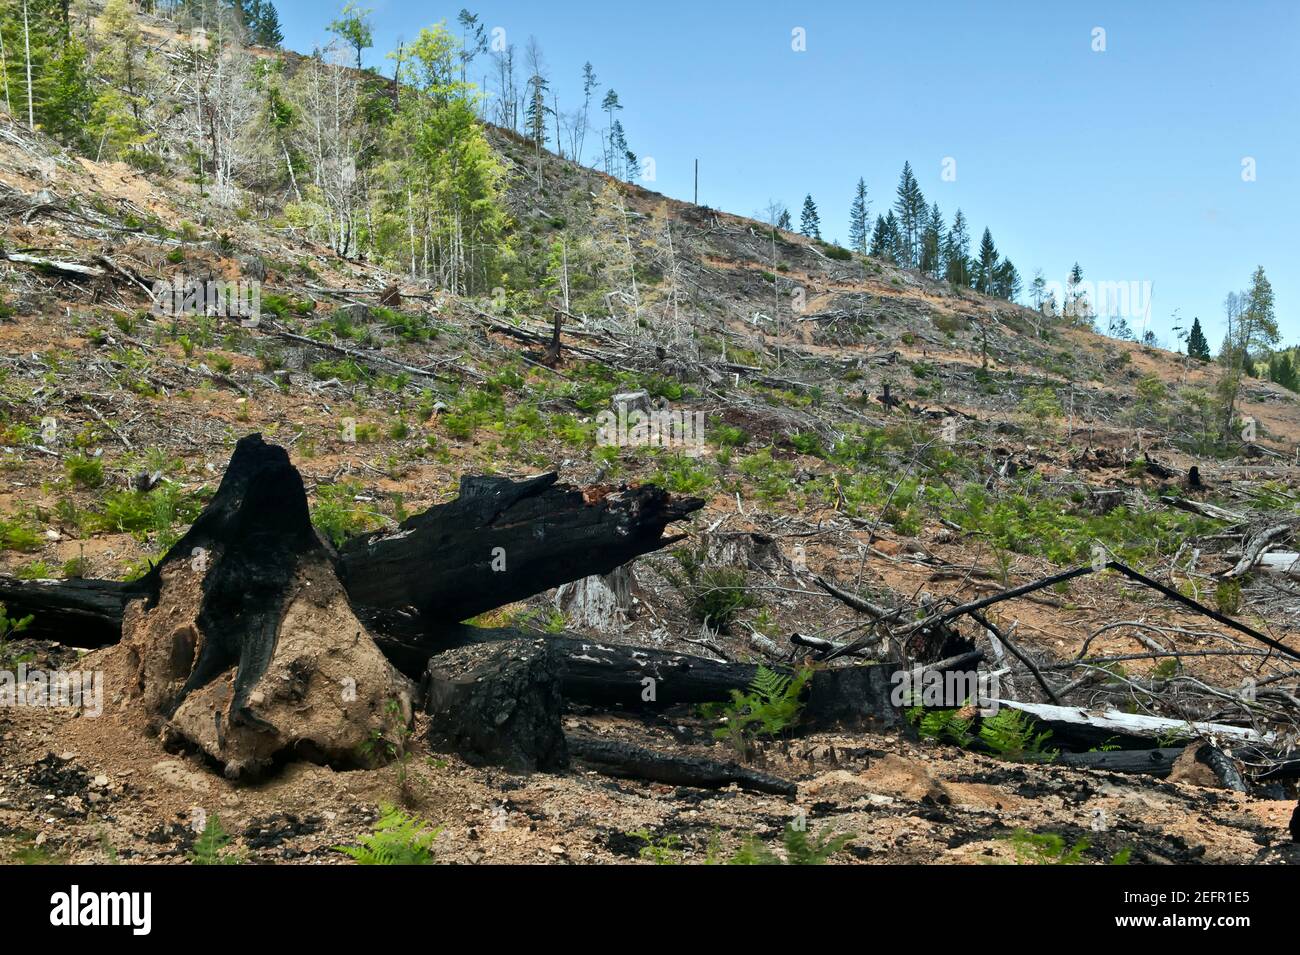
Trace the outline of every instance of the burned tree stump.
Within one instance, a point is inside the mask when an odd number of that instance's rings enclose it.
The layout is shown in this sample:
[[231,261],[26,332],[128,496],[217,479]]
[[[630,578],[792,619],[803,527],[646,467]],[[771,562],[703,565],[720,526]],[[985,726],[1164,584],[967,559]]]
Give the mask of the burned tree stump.
[[473,765],[499,765],[516,772],[558,770],[568,767],[568,755],[561,723],[562,700],[558,673],[545,640],[521,640],[466,646],[431,658],[422,688],[426,711],[430,716],[429,740],[432,750],[456,752]]
[[123,713],[137,715],[170,742],[197,747],[235,777],[258,773],[279,759],[295,755],[338,764],[350,764],[374,732],[387,733],[392,718],[410,720],[411,685],[388,663],[351,610],[328,549],[311,526],[303,483],[284,450],[252,434],[238,443],[217,493],[191,528],[132,592],[143,594],[126,604],[120,644],[104,652],[111,683]]

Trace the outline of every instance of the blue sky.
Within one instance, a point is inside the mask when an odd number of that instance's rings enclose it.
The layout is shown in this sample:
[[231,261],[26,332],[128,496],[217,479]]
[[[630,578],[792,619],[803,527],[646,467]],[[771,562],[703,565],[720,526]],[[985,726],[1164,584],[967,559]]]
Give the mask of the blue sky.
[[[538,38],[564,111],[580,103],[581,64],[590,59],[604,89],[618,90],[630,147],[655,162],[656,182],[641,184],[677,198],[691,199],[694,159],[700,160],[700,201],[731,212],[753,214],[773,198],[787,203],[796,221],[805,192],[817,200],[825,238],[847,241],[848,206],[858,176],[866,178],[872,214],[888,211],[904,159],[910,160],[927,199],[938,202],[947,219],[961,206],[977,238],[985,225],[1028,282],[1036,267],[1059,282],[1077,259],[1090,281],[1151,282],[1151,327],[1164,338],[1176,308],[1186,323],[1198,315],[1214,347],[1221,336],[1223,296],[1246,286],[1256,265],[1263,265],[1273,284],[1284,341],[1300,342],[1300,3],[1288,0],[1224,3],[1148,0],[1142,3],[944,2],[610,2],[496,0],[465,4],[522,51],[530,35]],[[444,19],[453,26],[461,6],[370,0],[377,41],[369,64],[428,24]],[[343,4],[280,0],[286,47],[306,52],[329,39],[324,27]],[[956,181],[940,179],[946,157],[955,159]],[[806,51],[792,50],[794,28],[805,30]],[[1243,181],[1243,159],[1254,159],[1255,181]],[[1093,51],[1096,27],[1105,29],[1105,52]]]

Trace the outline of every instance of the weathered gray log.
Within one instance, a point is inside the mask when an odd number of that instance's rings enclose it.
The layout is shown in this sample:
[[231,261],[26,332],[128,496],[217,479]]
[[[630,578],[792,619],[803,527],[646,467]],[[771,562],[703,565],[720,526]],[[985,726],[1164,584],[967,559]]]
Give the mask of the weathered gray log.
[[726,763],[696,756],[672,755],[618,741],[571,733],[567,737],[569,751],[575,760],[601,773],[628,778],[635,778],[671,785],[705,788],[720,788],[734,784],[746,789],[788,797],[797,795],[797,786],[793,782],[752,770],[734,763]]
[[1031,703],[1012,700],[998,700],[997,704],[1025,712],[1053,731],[1053,738],[1095,743],[1114,738],[1138,741],[1172,737],[1218,737],[1230,740],[1237,744],[1251,744],[1270,745],[1275,738],[1271,735],[1262,735],[1251,728],[1199,721],[1191,721],[1127,713],[1112,709],[1090,710],[1078,707]]

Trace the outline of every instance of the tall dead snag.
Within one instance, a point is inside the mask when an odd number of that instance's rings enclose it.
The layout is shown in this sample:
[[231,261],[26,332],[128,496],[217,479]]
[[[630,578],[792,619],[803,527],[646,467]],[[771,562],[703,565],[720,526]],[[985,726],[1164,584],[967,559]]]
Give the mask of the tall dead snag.
[[125,715],[136,714],[170,741],[195,746],[221,764],[229,777],[252,774],[289,755],[340,764],[353,762],[374,732],[390,732],[392,721],[411,719],[411,686],[382,655],[352,611],[328,550],[311,525],[304,487],[286,452],[253,434],[239,441],[216,495],[183,538],[139,584],[141,595],[125,606],[121,644],[104,651],[109,690]]
[[704,506],[698,498],[677,498],[653,484],[619,488],[601,486],[579,489],[557,484],[557,475],[550,473],[520,481],[490,477],[462,477],[459,498],[406,519],[396,531],[365,535],[346,542],[341,552],[342,577],[352,600],[362,610],[397,631],[421,630],[433,636],[443,627],[585,576],[607,573],[637,557],[681,538],[661,536],[667,525]]

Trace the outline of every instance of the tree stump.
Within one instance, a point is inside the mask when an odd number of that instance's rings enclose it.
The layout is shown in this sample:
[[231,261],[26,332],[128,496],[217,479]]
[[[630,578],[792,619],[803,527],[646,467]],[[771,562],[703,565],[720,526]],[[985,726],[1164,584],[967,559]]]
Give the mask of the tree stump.
[[544,639],[470,645],[442,653],[430,660],[423,687],[425,707],[431,718],[429,740],[432,749],[457,753],[474,765],[498,765],[515,772],[566,769],[569,759],[561,722],[562,701],[559,676],[553,655]]
[[253,435],[240,439],[216,495],[183,538],[139,584],[144,595],[128,602],[123,619],[121,644],[103,651],[108,686],[124,717],[136,717],[170,743],[195,747],[217,762],[231,779],[256,774],[293,755],[338,765],[356,765],[373,733],[388,734],[394,719],[410,721],[412,687],[383,656],[353,612],[335,570],[333,554],[311,526],[303,483],[284,450]]

